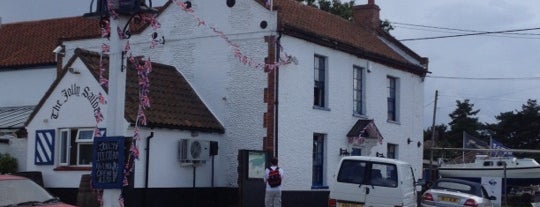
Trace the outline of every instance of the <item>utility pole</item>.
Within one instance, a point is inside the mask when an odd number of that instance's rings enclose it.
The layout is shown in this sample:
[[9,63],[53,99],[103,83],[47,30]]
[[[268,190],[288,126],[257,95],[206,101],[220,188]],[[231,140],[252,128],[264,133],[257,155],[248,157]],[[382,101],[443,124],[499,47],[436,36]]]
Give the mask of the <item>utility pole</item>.
[[430,180],[432,181],[436,180],[433,177],[434,173],[433,172],[433,158],[434,154],[433,149],[435,146],[435,130],[436,114],[438,95],[438,90],[436,90],[435,93],[434,106],[433,110],[432,129],[431,139],[430,154],[429,170],[430,176]]
[[[117,32],[117,28],[123,28],[128,22],[128,17],[124,15],[119,15],[116,17],[109,17],[111,30],[110,39],[109,70],[109,74],[107,114],[105,118],[108,137],[120,136],[121,137],[126,137],[127,124],[125,122],[125,115],[124,117],[125,107],[126,71],[122,66],[123,60],[123,48],[126,44],[127,40],[121,38]],[[121,192],[121,189],[104,189],[103,196],[103,207],[120,207],[119,200]],[[118,5],[118,0],[116,0],[113,4]]]

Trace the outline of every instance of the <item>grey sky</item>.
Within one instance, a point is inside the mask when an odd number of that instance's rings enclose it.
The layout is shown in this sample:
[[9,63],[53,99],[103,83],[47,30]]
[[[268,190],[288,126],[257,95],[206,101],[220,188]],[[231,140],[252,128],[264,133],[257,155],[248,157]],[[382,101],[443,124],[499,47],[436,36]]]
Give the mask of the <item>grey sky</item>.
[[[494,116],[502,112],[517,110],[529,99],[540,99],[540,79],[518,79],[528,77],[540,77],[540,30],[519,32],[534,35],[485,35],[402,42],[421,55],[430,59],[429,70],[433,73],[429,76],[475,78],[519,78],[488,80],[470,79],[426,78],[424,105],[424,127],[431,127],[435,89],[439,91],[439,98],[437,110],[437,123],[449,123],[448,114],[454,110],[456,100],[470,99],[476,109],[480,109],[479,117],[481,122],[494,123]],[[397,24],[402,23],[469,30],[488,31],[497,31],[540,27],[540,1],[535,0],[375,0],[381,9],[381,18],[396,23],[391,34],[400,39],[452,35],[457,34],[430,28]],[[44,1],[28,0],[2,0],[0,4],[0,15],[3,23],[79,15],[89,11],[90,0],[48,0]],[[154,0],[154,6],[161,6],[166,0]],[[356,0],[356,4],[364,4],[368,0]]]

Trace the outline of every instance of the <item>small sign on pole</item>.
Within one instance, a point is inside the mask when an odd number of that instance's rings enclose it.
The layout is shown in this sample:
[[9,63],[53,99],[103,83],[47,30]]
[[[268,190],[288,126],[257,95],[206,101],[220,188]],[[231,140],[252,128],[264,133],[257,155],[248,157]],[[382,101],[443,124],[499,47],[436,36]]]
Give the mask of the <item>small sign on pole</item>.
[[109,189],[118,189],[122,188],[122,177],[124,162],[124,137],[103,137],[94,139],[94,147],[92,167],[92,184],[94,188]]

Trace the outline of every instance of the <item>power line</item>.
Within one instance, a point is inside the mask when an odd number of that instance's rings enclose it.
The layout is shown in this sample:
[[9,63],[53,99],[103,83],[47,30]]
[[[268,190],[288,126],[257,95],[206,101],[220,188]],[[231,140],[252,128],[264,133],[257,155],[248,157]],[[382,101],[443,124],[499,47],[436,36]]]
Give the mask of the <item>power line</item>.
[[449,76],[439,76],[427,75],[426,77],[430,78],[443,79],[449,79],[468,80],[536,80],[540,79],[540,77],[469,77]]
[[[402,25],[415,27],[428,28],[443,30],[457,31],[464,32],[489,32],[487,31],[474,30],[464,29],[452,28],[436,26],[432,26],[417,24],[406,23],[396,22],[390,22],[393,24],[398,25]],[[536,36],[540,36],[540,34],[538,33],[526,33],[508,32],[504,33],[506,34],[519,35],[523,35],[532,36],[530,35]]]
[[[500,34],[487,34],[484,36],[499,37],[507,38],[522,39],[540,39],[540,34],[528,33],[502,33]],[[458,30],[439,30],[427,28],[420,27],[400,26],[393,26],[395,27],[405,29],[423,31],[434,32],[452,34],[462,34],[464,33]],[[480,32],[482,31],[466,30],[471,32],[473,31],[476,32]]]
[[525,31],[538,30],[540,29],[540,28],[528,28],[524,29],[504,30],[500,31],[484,32],[479,32],[464,34],[452,35],[440,36],[428,37],[416,38],[402,39],[398,41],[409,41],[428,40],[436,39],[451,38],[457,37],[472,36],[482,35],[491,34],[497,34],[513,32]]

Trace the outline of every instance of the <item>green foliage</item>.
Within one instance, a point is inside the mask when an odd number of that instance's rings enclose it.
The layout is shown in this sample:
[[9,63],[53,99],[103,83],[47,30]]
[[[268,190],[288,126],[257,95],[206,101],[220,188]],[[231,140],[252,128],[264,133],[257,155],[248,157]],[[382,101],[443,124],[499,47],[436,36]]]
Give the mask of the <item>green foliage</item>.
[[350,20],[352,19],[352,13],[354,5],[354,1],[352,0],[348,2],[342,4],[340,0],[297,0],[298,2],[302,2],[309,6],[311,6],[336,15],[340,16],[345,19]]
[[17,172],[18,164],[16,159],[12,157],[8,154],[1,154],[0,152],[0,174],[4,174],[13,173]]
[[[462,133],[466,132],[471,135],[487,142],[492,138],[502,143],[506,146],[513,149],[540,149],[540,107],[535,100],[529,99],[526,104],[522,105],[521,110],[503,112],[496,116],[497,123],[487,123],[483,124],[479,122],[476,116],[481,110],[474,110],[474,105],[468,100],[460,101],[456,101],[456,108],[453,112],[449,114],[451,121],[446,125],[442,124],[435,127],[436,131],[435,141],[436,147],[451,148],[462,148]],[[435,158],[443,156],[449,158],[459,156],[462,152],[450,152],[452,151],[441,152],[435,151]],[[540,154],[534,153],[514,153],[513,154],[519,157],[530,157],[540,161]],[[424,131],[424,141],[431,140],[431,128]],[[429,157],[429,149],[424,155],[425,159]]]
[[394,29],[394,28],[391,24],[389,20],[385,19],[385,20],[381,22],[381,27],[384,31],[389,32]]
[[[536,100],[531,100],[529,99],[526,104],[522,105],[521,111],[513,111],[501,113],[495,117],[498,121],[498,123],[489,125],[489,129],[494,132],[494,138],[511,148],[518,149],[538,149],[540,146],[540,128],[540,106],[538,105]],[[533,154],[523,155],[522,156],[532,157],[538,160],[540,156],[539,154]]]

